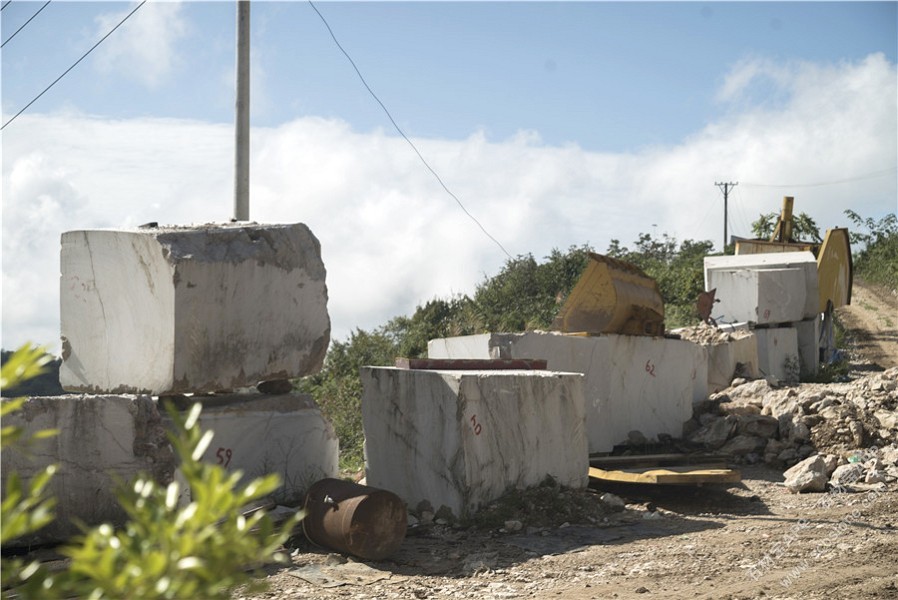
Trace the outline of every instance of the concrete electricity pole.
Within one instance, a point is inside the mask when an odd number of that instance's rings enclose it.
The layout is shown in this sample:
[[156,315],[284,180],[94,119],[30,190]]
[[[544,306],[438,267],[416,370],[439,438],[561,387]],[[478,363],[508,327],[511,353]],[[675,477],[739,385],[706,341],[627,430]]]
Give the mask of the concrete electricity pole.
[[728,234],[727,227],[728,213],[727,215],[728,207],[728,195],[730,188],[734,187],[739,184],[731,182],[724,183],[715,182],[716,186],[722,189],[724,198],[723,243],[723,249],[724,251],[727,244]]
[[236,97],[236,133],[234,221],[249,221],[249,151],[250,131],[249,127],[250,81],[250,0],[237,0],[237,26]]

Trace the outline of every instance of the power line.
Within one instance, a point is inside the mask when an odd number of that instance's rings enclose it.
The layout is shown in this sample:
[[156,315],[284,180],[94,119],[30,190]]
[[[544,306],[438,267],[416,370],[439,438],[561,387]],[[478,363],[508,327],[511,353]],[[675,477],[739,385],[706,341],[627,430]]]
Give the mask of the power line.
[[513,260],[513,258],[500,242],[488,232],[480,222],[469,212],[456,195],[452,193],[440,177],[428,163],[415,145],[402,130],[396,122],[389,111],[368,84],[353,60],[337,39],[331,27],[312,1],[309,0],[309,4],[318,15],[327,29],[336,45],[348,60],[354,69],[364,86],[381,107],[396,130],[411,147],[423,164],[432,174],[448,195],[452,197],[461,209],[481,230],[486,236],[496,244],[509,259]]
[[145,4],[147,0],[143,0],[105,35],[97,42],[74,63],[55,80],[49,85],[16,114],[0,127],[0,130],[4,129],[27,109],[66,75],[104,41],[139,9]]
[[[13,38],[39,14],[43,11],[46,6],[50,4],[51,0],[47,0],[47,2],[22,25],[11,35],[7,39],[0,44],[0,49],[4,46]],[[5,4],[3,6],[4,8],[12,0],[10,0]]]
[[877,178],[885,175],[894,173],[898,170],[898,166],[892,168],[853,177],[834,181],[813,183],[797,184],[771,184],[749,183],[743,183],[743,185],[750,187],[781,188],[819,187]]
[[13,0],[8,0],[1,5],[3,6],[0,6],[0,11],[4,10],[12,1]]

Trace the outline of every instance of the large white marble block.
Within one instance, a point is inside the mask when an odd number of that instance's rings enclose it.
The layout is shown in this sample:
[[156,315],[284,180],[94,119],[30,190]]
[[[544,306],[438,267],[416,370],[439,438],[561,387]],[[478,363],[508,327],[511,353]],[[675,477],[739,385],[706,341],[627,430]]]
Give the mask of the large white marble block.
[[800,321],[815,316],[818,312],[819,298],[816,260],[811,252],[795,252],[706,257],[704,261],[705,290],[716,289],[715,299],[719,301],[715,303],[711,316],[720,323],[732,323],[744,321],[765,325]]
[[465,353],[496,358],[535,358],[547,360],[551,370],[581,373],[585,375],[584,386],[587,433],[589,453],[610,452],[616,444],[626,441],[630,431],[637,430],[648,438],[663,434],[681,437],[683,423],[692,418],[692,403],[708,397],[708,358],[700,346],[689,341],[654,337],[611,334],[596,336],[579,336],[548,332],[529,332],[520,334],[494,334],[433,340],[427,345],[430,358],[468,358]]
[[262,380],[294,378],[320,370],[330,337],[325,271],[318,241],[304,224],[270,225],[239,223],[235,224],[127,230],[70,231],[62,234],[61,283],[62,385],[66,390],[88,392],[138,392],[155,394],[227,390],[252,385]]
[[[290,393],[281,395],[251,394],[225,394],[200,398],[203,407],[199,421],[201,429],[214,431],[214,436],[203,457],[203,461],[220,465],[229,472],[240,471],[243,475],[242,482],[246,483],[252,479],[274,473],[280,475],[282,486],[273,494],[278,502],[291,505],[301,504],[306,492],[317,480],[338,476],[339,446],[333,426],[323,415],[312,397],[306,394]],[[188,399],[179,402],[185,410],[194,400]],[[166,414],[165,422],[172,427]]]
[[21,410],[3,417],[3,425],[23,427],[28,437],[41,430],[56,429],[59,435],[32,441],[28,447],[15,446],[3,450],[1,455],[4,498],[8,474],[15,472],[26,481],[51,464],[59,467],[48,487],[48,493],[57,499],[55,521],[19,543],[59,543],[82,531],[76,526],[79,522],[92,526],[107,522],[120,526],[128,519],[115,497],[119,485],[126,485],[142,472],[165,485],[173,479],[176,461],[155,403],[151,397],[144,395],[67,395],[52,397],[30,397]]
[[537,486],[550,476],[563,486],[582,489],[588,483],[588,462],[583,405],[582,375],[544,371],[454,371],[412,370],[378,367],[362,367],[361,374],[363,386],[362,410],[365,438],[367,485],[392,491],[413,507],[426,500],[436,509],[445,505],[458,517],[466,517],[510,490]]

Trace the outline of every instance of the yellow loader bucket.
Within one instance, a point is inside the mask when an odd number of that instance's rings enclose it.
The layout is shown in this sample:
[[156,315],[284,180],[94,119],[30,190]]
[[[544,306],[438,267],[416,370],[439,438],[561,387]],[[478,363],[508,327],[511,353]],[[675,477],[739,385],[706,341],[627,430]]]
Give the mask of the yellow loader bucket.
[[589,263],[552,324],[551,330],[567,333],[584,333],[589,334],[616,333],[634,335],[660,336],[664,334],[664,306],[656,282],[637,267],[629,263],[594,253],[589,253]]
[[817,253],[818,273],[818,282],[820,298],[820,313],[827,311],[827,302],[832,302],[832,307],[836,308],[850,304],[853,279],[853,267],[848,230],[843,228],[835,228],[827,231],[824,240]]

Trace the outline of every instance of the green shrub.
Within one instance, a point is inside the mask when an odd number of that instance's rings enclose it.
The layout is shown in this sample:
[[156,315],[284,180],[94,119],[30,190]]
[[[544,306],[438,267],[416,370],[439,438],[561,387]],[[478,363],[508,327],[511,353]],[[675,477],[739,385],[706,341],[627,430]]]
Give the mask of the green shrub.
[[[8,474],[0,516],[0,544],[5,548],[11,542],[29,534],[34,533],[53,521],[55,500],[47,495],[47,487],[56,470],[55,465],[50,465],[26,483],[14,472]],[[21,588],[20,594],[32,597],[49,597],[52,580],[36,561],[27,561],[19,557],[3,558],[0,562],[0,582],[3,598],[7,597],[7,590],[16,587]],[[50,359],[43,349],[27,344],[18,349],[3,365],[0,374],[0,389],[10,389],[42,373],[44,366]],[[30,438],[26,437],[22,428],[5,424],[0,432],[0,446],[3,452],[27,452],[30,440],[56,435],[54,430],[39,431]],[[12,400],[4,399],[0,405],[0,418],[6,417],[22,407],[25,397]]]
[[[176,430],[169,437],[179,461],[189,501],[181,501],[182,489],[177,481],[163,486],[144,475],[119,492],[118,498],[129,520],[120,531],[105,523],[91,529],[62,551],[72,560],[67,571],[52,576],[35,563],[16,559],[3,560],[3,598],[12,587],[19,598],[40,598],[73,597],[93,599],[113,598],[168,599],[191,598],[229,598],[231,589],[251,579],[250,571],[271,560],[286,561],[287,557],[277,552],[303,515],[298,513],[277,528],[263,509],[244,517],[241,508],[274,492],[281,482],[275,473],[240,486],[241,472],[229,473],[220,466],[200,461],[212,438],[213,431],[202,432],[197,423],[202,408],[196,403],[185,416],[167,406]],[[54,469],[50,467],[25,486],[14,472],[9,475],[2,516],[3,544],[33,532],[52,521],[53,500],[46,497],[46,488]],[[3,384],[39,371],[33,350],[13,357],[3,368]],[[21,429],[3,427],[3,447],[24,441]],[[22,401],[3,401],[4,416],[21,407]]]
[[[854,246],[853,251],[855,273],[857,277],[865,281],[886,286],[893,290],[898,289],[898,214],[890,213],[878,220],[871,218],[863,218],[853,211],[847,209],[845,213],[856,227],[850,233],[851,241]],[[866,233],[860,229],[867,229]]]
[[246,569],[260,566],[269,559],[286,561],[287,557],[277,553],[301,517],[299,513],[277,529],[263,510],[244,518],[240,511],[242,507],[275,491],[280,484],[279,476],[271,474],[239,487],[241,472],[229,473],[218,465],[201,462],[202,457],[212,438],[213,431],[202,432],[197,423],[202,408],[196,403],[185,417],[169,406],[168,411],[177,429],[170,438],[180,462],[180,469],[189,487],[190,502],[182,506],[179,499],[182,490],[176,481],[162,487],[147,477],[141,477],[130,487],[120,492],[119,501],[130,519],[120,532],[104,524],[89,531],[78,544],[63,550],[72,560],[70,570],[75,590],[82,596],[93,599],[106,598],[228,598],[230,589],[251,579]]

